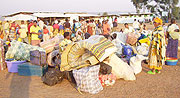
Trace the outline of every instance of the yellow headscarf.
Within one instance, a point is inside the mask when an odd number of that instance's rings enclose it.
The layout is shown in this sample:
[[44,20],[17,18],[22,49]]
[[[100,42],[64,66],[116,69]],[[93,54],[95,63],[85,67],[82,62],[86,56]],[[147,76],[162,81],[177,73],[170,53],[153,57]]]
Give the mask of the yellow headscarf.
[[159,23],[161,26],[163,23],[162,19],[159,19],[161,18],[156,17],[154,20],[154,22]]

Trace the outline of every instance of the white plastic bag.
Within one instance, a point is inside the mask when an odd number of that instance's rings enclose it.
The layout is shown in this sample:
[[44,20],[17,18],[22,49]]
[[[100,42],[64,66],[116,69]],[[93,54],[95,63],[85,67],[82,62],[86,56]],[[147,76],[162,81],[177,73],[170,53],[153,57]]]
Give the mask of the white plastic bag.
[[143,55],[148,55],[149,49],[149,47],[146,43],[142,43],[141,45],[137,47],[137,50],[138,54]]
[[118,57],[116,56],[118,55],[112,54],[112,55],[108,57],[110,58],[106,60],[103,62],[111,66],[112,68],[112,72],[115,76],[116,74],[117,79],[123,78],[125,80],[136,80],[136,77],[135,77],[133,69],[126,63]]
[[131,58],[130,59],[130,65],[134,72],[136,74],[140,73],[142,71],[142,67],[141,62],[146,59],[148,59],[148,58],[141,55],[137,55]]

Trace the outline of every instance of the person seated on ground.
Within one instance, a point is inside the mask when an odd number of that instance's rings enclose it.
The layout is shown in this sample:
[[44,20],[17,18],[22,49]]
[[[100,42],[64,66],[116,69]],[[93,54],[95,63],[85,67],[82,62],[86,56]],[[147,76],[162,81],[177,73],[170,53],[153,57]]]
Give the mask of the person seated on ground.
[[64,35],[64,40],[59,44],[60,50],[60,52],[63,52],[68,44],[69,44],[73,42],[70,40],[70,33],[69,32],[65,32]]
[[129,26],[128,23],[126,23],[124,24],[125,28],[123,33],[125,33],[126,34],[135,32],[136,31],[132,28],[134,27]]

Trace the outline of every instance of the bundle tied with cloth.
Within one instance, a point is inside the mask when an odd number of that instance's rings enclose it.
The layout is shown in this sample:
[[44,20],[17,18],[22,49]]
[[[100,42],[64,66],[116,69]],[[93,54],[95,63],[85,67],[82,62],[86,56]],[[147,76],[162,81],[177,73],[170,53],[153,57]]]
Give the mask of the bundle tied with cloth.
[[173,25],[169,26],[168,31],[170,36],[175,40],[175,39],[179,39],[180,33],[180,32],[175,31],[179,29],[178,26],[177,28],[175,24],[171,24]]
[[96,35],[92,36],[89,39],[80,41],[76,43],[73,43],[67,46],[65,52],[64,50],[61,56],[61,71],[70,71],[75,69],[79,69],[85,67],[98,64],[98,63],[103,61],[105,59],[110,55],[112,54],[117,50],[115,46],[108,40],[102,36]]
[[129,65],[121,60],[115,53],[117,50],[117,48],[113,45],[111,41],[106,39],[104,36],[94,35],[95,36],[91,36],[89,39],[77,42],[78,43],[73,43],[67,46],[65,50],[63,52],[61,56],[61,63],[60,70],[62,71],[66,71],[77,70],[82,68],[89,67],[95,65],[96,65],[100,62],[105,62],[103,63],[107,64],[112,67],[112,72],[115,76],[116,74],[117,79],[123,78],[125,80],[136,80],[133,70]]

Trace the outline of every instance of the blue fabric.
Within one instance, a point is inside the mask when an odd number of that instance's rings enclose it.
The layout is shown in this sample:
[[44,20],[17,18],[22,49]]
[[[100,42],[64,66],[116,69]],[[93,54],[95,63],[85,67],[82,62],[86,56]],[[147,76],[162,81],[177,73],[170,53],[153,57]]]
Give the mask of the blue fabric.
[[142,35],[137,39],[139,40],[143,39],[145,35],[144,34],[140,34]]
[[63,30],[64,29],[63,25],[60,25],[59,28],[59,30]]

